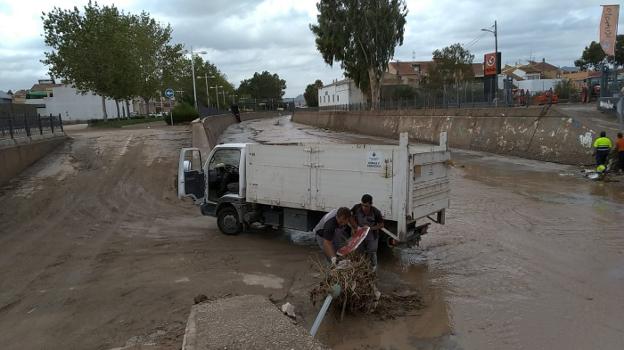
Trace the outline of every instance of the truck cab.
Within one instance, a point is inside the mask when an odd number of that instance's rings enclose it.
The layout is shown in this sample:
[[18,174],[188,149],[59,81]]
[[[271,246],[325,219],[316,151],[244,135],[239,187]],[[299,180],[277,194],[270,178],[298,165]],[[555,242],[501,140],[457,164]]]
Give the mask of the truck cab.
[[242,218],[239,214],[245,202],[245,153],[246,143],[234,143],[233,144],[219,145],[212,150],[204,162],[201,152],[198,148],[183,148],[180,152],[178,175],[178,198],[191,197],[200,207],[203,215],[214,216],[218,218],[219,229],[226,234],[236,234],[242,230]]

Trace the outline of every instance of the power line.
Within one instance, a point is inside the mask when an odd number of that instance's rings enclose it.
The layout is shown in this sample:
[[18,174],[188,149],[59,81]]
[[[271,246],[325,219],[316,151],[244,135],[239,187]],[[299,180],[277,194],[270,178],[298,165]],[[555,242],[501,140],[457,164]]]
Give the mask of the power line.
[[481,32],[477,37],[466,44],[464,46],[468,49],[472,47],[478,43],[487,33],[488,32]]

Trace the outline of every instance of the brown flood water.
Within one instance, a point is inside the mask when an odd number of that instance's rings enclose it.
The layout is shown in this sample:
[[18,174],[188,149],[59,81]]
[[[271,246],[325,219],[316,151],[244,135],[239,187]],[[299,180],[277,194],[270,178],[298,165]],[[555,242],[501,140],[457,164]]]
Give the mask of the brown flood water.
[[[620,349],[624,346],[624,177],[613,183],[592,182],[580,176],[579,169],[567,166],[474,152],[453,150],[451,208],[447,214],[447,225],[434,225],[418,249],[396,250],[381,261],[380,284],[383,290],[409,290],[418,292],[425,301],[425,308],[393,320],[380,321],[372,317],[347,317],[342,323],[328,315],[320,332],[321,340],[336,349]],[[317,129],[289,122],[287,117],[282,117],[277,125],[275,120],[254,121],[231,127],[222,138],[222,142],[281,142],[392,143],[396,141]],[[304,320],[307,328],[315,315],[311,315]]]

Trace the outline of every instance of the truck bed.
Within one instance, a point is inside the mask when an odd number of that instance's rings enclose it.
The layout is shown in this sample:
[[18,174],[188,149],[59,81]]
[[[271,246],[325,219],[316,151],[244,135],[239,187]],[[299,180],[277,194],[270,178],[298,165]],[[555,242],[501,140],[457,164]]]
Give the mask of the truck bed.
[[445,145],[406,145],[406,139],[404,145],[360,145],[330,144],[274,145],[248,144],[246,150],[246,196],[247,202],[316,211],[326,211],[343,206],[350,207],[359,202],[362,195],[366,193],[373,195],[375,206],[380,209],[387,220],[399,221],[404,220],[413,221],[449,207],[448,161],[450,155]]

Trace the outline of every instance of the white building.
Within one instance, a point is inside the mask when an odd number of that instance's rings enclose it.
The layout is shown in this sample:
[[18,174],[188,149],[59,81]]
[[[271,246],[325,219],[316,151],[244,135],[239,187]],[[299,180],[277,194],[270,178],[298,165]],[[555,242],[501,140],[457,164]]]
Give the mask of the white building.
[[[68,85],[58,84],[53,84],[46,87],[46,94],[40,98],[27,98],[24,103],[37,105],[37,110],[40,115],[57,115],[61,114],[63,120],[70,121],[79,120],[86,121],[92,119],[103,119],[102,97],[93,93],[80,94],[75,88]],[[111,99],[107,99],[105,104],[108,118],[118,118],[116,102]],[[119,116],[129,115],[124,101],[120,101],[119,106]],[[133,113],[133,104],[130,102],[130,113]]]
[[367,101],[366,96],[358,89],[353,81],[349,79],[343,79],[324,86],[318,90],[319,105],[320,107],[331,106],[346,105],[364,103]]

